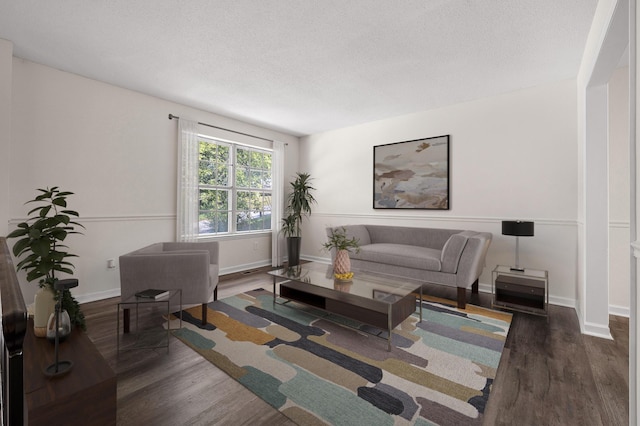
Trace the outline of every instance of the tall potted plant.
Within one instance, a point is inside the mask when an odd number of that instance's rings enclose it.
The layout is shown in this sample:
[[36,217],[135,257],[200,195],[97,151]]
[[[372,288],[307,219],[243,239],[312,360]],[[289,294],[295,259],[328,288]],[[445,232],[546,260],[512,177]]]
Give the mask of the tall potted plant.
[[299,264],[301,243],[301,224],[303,217],[309,216],[312,211],[311,205],[317,202],[311,192],[316,189],[310,185],[311,178],[310,174],[298,172],[295,180],[290,183],[291,187],[291,191],[287,197],[286,215],[282,220],[282,232],[287,238],[288,266],[294,266]]
[[[24,222],[17,224],[18,228],[9,234],[7,238],[21,238],[13,245],[13,253],[16,258],[26,255],[16,266],[17,270],[26,270],[28,282],[38,280],[41,290],[54,293],[54,285],[57,280],[56,273],[72,274],[74,266],[68,259],[77,256],[65,250],[68,248],[63,242],[69,234],[78,234],[75,226],[85,227],[71,219],[78,216],[78,212],[67,209],[66,198],[74,193],[61,191],[56,187],[43,189],[38,189],[40,195],[25,204],[37,203],[37,207],[29,211],[30,217]],[[66,309],[73,325],[86,329],[85,319],[78,303],[69,290],[63,290],[62,295],[62,306]],[[40,335],[42,331],[38,330],[36,334]]]

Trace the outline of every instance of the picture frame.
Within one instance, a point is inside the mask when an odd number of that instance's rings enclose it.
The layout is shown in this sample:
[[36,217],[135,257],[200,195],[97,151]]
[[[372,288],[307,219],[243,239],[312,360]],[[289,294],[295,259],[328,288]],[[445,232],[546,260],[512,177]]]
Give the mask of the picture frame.
[[373,146],[373,209],[405,209],[450,210],[450,135],[439,136]]

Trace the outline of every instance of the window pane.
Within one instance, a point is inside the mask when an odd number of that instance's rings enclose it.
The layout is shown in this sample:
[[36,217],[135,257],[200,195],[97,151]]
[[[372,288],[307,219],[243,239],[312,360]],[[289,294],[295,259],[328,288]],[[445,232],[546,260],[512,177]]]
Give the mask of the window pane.
[[241,212],[237,212],[236,217],[236,228],[238,232],[246,231],[250,230],[250,216],[249,212],[243,211]]
[[250,187],[259,189],[262,188],[262,172],[259,170],[251,170],[250,179]]
[[229,186],[229,165],[225,163],[225,164],[218,165],[216,171],[215,183],[213,184],[220,186]]
[[199,210],[203,211],[214,210],[229,210],[229,205],[228,201],[229,195],[229,190],[207,189],[200,189],[200,203]]
[[206,185],[210,185],[214,183],[214,168],[213,164],[208,161],[200,161],[199,170],[199,183]]
[[229,163],[230,155],[229,156],[230,150],[230,146],[223,144],[217,143],[216,146],[217,146],[216,155],[216,161],[219,163]]
[[203,161],[216,162],[216,152],[217,146],[216,144],[202,141],[199,141],[199,159]]
[[237,158],[236,162],[238,166],[243,167],[249,166],[250,162],[250,151],[246,149],[239,147],[236,150]]
[[199,234],[212,234],[217,233],[228,232],[228,212],[205,212],[199,214]]
[[249,180],[249,168],[247,167],[239,167],[237,168],[236,177],[236,187],[241,188],[248,188],[250,187]]
[[217,208],[217,196],[216,198],[217,191],[208,189],[200,189],[199,194],[200,200],[199,211],[214,210]]
[[249,193],[245,191],[238,191],[237,193],[236,208],[237,211],[248,211],[250,207],[250,193]]
[[271,189],[272,187],[272,182],[271,173],[267,171],[263,171],[261,176],[262,182],[262,188],[265,189]]
[[263,154],[260,152],[252,151],[251,154],[250,165],[252,168],[256,168],[260,169],[263,168]]
[[271,193],[263,193],[263,203],[262,207],[264,219],[263,224],[263,229],[267,230],[271,229],[271,206],[272,198]]
[[229,225],[228,220],[229,216],[229,212],[218,212],[216,215],[216,220],[215,225],[217,234],[218,233],[224,233],[229,232]]
[[229,192],[231,191],[225,190],[218,190],[217,193],[217,203],[218,201],[217,208],[219,210],[223,210],[227,211],[230,210],[229,203]]

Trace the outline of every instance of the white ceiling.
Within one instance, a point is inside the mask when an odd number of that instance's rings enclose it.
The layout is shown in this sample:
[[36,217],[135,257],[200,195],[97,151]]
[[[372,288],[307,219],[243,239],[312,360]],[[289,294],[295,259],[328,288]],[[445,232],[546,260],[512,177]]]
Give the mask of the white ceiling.
[[576,76],[598,0],[179,0],[119,0],[99,1],[77,0],[0,0],[0,38],[14,42],[14,56],[194,107],[296,135],[305,135],[453,104]]

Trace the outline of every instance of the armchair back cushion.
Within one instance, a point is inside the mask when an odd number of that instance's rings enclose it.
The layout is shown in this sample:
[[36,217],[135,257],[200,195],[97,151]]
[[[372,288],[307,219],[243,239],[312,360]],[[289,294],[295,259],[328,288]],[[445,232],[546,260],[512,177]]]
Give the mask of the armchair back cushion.
[[218,242],[187,243],[171,242],[169,243],[156,243],[119,257],[120,269],[121,299],[124,300],[138,292],[147,289],[182,289],[182,304],[196,304],[209,302],[218,282],[219,267],[218,262]]

